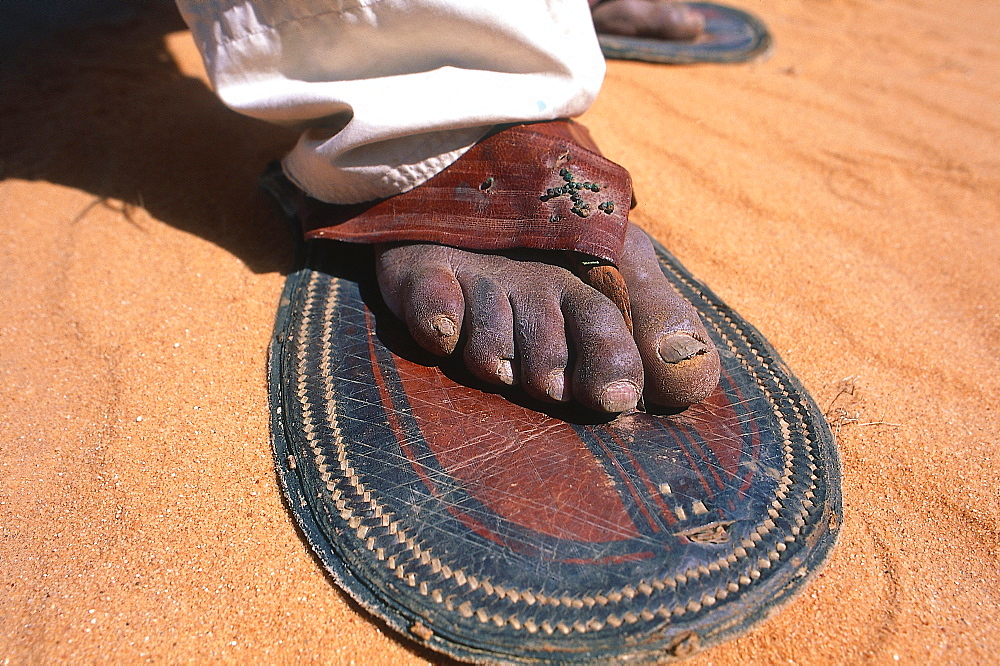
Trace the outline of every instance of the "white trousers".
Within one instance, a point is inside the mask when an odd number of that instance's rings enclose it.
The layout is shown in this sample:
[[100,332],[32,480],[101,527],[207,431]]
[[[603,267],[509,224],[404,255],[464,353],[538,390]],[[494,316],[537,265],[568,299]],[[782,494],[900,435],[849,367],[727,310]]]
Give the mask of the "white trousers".
[[176,0],[192,31],[217,94],[229,108],[256,118],[303,128],[298,144],[284,160],[285,171],[305,192],[330,203],[355,203],[389,196],[415,187],[443,170],[497,124],[546,120],[577,115],[589,108],[603,80],[605,64],[596,40],[587,0]]

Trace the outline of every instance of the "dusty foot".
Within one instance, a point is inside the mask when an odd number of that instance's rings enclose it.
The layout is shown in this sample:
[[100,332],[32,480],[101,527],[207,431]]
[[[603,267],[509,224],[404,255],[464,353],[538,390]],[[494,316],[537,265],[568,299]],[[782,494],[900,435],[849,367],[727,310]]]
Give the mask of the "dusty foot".
[[704,31],[704,19],[702,15],[682,4],[667,0],[589,0],[595,25],[597,32],[617,35],[649,37],[677,40],[693,40]]
[[562,267],[530,260],[476,253],[439,245],[419,244],[380,247],[377,252],[377,273],[382,294],[391,310],[405,322],[417,342],[436,355],[462,354],[467,368],[480,379],[497,384],[520,384],[527,393],[542,400],[563,401],[574,399],[592,409],[617,413],[634,408],[645,387],[645,401],[678,409],[704,399],[717,386],[720,359],[692,307],[673,290],[660,271],[652,246],[643,232],[633,225],[629,229],[620,269],[628,285],[632,303],[634,338],[628,331],[621,313],[608,299]]

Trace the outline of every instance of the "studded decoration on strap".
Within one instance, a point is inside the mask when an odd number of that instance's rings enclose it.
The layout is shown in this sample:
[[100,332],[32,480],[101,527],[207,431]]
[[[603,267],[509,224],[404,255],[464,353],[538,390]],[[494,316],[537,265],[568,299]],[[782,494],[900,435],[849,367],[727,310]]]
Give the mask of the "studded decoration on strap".
[[[573,207],[570,211],[580,217],[586,218],[590,215],[591,205],[582,198],[581,190],[587,190],[597,193],[601,188],[601,184],[590,182],[576,182],[573,174],[567,168],[562,168],[559,173],[565,182],[564,186],[547,189],[545,194],[540,197],[543,202],[566,195],[570,196]],[[612,201],[605,201],[596,206],[599,210],[609,215],[614,212],[614,205]]]

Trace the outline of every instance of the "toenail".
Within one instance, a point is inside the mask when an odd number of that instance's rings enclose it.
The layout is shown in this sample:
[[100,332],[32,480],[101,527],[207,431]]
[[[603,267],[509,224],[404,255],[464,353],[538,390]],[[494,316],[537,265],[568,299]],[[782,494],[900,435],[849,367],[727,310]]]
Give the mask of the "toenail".
[[449,318],[443,315],[432,320],[431,325],[435,332],[442,338],[449,338],[455,335],[456,329],[455,323]]
[[560,402],[565,400],[565,374],[563,370],[559,370],[550,374],[545,390],[547,395],[552,399]]
[[639,396],[638,391],[635,385],[628,381],[618,381],[610,384],[604,389],[600,398],[600,403],[603,409],[609,412],[622,412],[634,409],[637,405]]
[[664,337],[660,342],[658,348],[658,354],[665,363],[676,364],[708,351],[707,345],[686,333],[676,333]]
[[509,386],[514,384],[513,371],[511,360],[501,359],[498,364],[496,375],[501,382]]

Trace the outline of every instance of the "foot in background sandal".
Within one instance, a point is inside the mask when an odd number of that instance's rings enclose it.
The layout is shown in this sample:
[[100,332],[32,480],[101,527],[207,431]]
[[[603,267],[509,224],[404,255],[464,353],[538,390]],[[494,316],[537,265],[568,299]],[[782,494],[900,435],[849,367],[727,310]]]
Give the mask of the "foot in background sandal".
[[377,272],[382,295],[395,315],[405,321],[416,341],[437,355],[461,354],[468,369],[481,379],[499,385],[520,385],[529,396],[550,401],[575,400],[594,410],[619,413],[634,408],[642,395],[647,402],[679,409],[707,398],[719,379],[719,357],[693,308],[673,290],[662,274],[650,241],[640,229],[630,224],[619,266],[631,296],[634,334],[630,334],[620,311],[610,300],[561,266],[537,260],[554,254],[520,252],[488,254],[431,244],[409,244],[378,247]]
[[705,25],[703,16],[686,5],[668,0],[589,0],[595,27],[598,33],[666,39],[671,40],[693,40],[703,33]]

